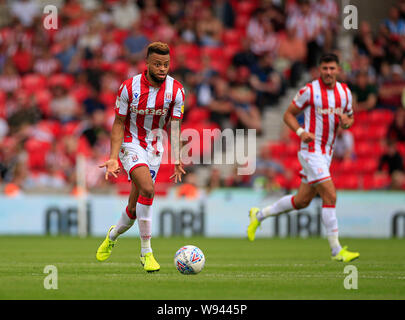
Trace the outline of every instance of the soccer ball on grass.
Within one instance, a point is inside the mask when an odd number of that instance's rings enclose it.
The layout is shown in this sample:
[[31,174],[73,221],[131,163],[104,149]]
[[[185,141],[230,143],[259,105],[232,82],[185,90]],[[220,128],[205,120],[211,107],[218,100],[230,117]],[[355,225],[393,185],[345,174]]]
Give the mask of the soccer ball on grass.
[[202,271],[204,267],[205,263],[205,257],[202,251],[198,247],[191,245],[187,245],[180,248],[176,253],[174,258],[174,262],[175,266],[180,273],[185,274],[196,274]]

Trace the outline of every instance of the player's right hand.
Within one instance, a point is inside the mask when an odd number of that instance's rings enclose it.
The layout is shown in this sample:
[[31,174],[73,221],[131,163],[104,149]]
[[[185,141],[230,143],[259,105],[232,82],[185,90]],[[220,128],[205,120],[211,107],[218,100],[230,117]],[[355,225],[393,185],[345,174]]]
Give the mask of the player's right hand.
[[303,132],[300,137],[302,142],[307,143],[309,143],[315,140],[315,135],[313,133],[307,132]]
[[98,167],[101,168],[106,167],[105,180],[108,180],[109,174],[112,174],[116,179],[117,177],[118,172],[119,174],[120,169],[119,165],[118,160],[113,159],[109,159],[103,164]]

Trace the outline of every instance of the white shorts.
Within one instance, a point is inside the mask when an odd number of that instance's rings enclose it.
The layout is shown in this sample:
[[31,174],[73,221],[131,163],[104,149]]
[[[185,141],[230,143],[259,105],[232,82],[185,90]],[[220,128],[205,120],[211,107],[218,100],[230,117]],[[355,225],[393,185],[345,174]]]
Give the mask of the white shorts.
[[326,154],[324,155],[316,153],[305,151],[307,150],[302,150],[298,152],[298,158],[300,163],[302,167],[300,174],[303,183],[311,185],[315,185],[322,182],[326,181],[331,180],[330,167],[332,156]]
[[122,143],[120,151],[119,158],[124,168],[128,175],[128,180],[131,180],[130,173],[136,168],[140,166],[146,166],[149,168],[153,182],[155,182],[158,171],[159,170],[162,158],[162,152],[158,156],[155,152],[147,151],[138,144],[130,143]]

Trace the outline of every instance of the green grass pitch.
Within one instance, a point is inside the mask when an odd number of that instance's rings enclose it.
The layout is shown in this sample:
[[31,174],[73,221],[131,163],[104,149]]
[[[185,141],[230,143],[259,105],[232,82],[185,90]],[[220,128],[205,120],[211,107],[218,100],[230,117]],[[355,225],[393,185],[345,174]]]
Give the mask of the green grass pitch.
[[[358,269],[358,290],[345,290],[344,285],[345,274],[343,269],[347,264],[330,261],[328,242],[324,239],[258,239],[253,244],[244,239],[170,238],[152,238],[155,257],[162,266],[159,273],[148,274],[143,271],[138,259],[140,243],[138,238],[124,237],[120,238],[109,260],[100,264],[95,258],[95,252],[102,239],[96,238],[7,236],[2,236],[0,250],[0,299],[127,299],[150,300],[211,300],[328,299],[405,299],[405,239],[384,240],[380,239],[344,239],[340,242],[361,253],[360,259],[351,263]],[[206,256],[206,264],[204,270],[198,275],[182,275],[174,268],[173,257],[177,249],[185,244],[193,244],[201,248]],[[44,280],[47,275],[43,272],[46,265],[55,265],[58,271],[58,290],[48,290],[44,289]]]

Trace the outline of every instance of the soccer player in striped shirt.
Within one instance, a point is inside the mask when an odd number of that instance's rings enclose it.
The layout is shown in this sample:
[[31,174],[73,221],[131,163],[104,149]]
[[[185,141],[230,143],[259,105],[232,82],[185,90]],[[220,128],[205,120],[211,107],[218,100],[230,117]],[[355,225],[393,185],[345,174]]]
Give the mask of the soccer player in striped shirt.
[[100,168],[106,167],[105,179],[111,174],[116,177],[120,169],[118,159],[119,158],[131,181],[131,190],[127,207],[116,225],[110,227],[105,239],[97,250],[96,258],[100,261],[106,260],[110,255],[119,235],[127,231],[134,223],[135,219],[138,219],[141,243],[141,263],[147,272],[160,271],[160,266],[154,257],[151,246],[152,214],[152,205],[154,194],[154,185],[164,151],[161,139],[155,130],[165,130],[169,121],[171,125],[171,148],[175,163],[174,174],[170,177],[180,181],[185,172],[180,161],[180,124],[183,117],[185,93],[182,85],[168,74],[170,63],[170,52],[167,43],[155,42],[149,45],[147,49],[147,70],[127,80],[120,86],[116,103],[116,115],[111,134],[111,150],[109,160],[100,166]]
[[[308,84],[300,90],[284,114],[284,122],[302,139],[298,158],[302,167],[300,174],[302,179],[297,194],[285,196],[272,205],[262,209],[252,208],[249,213],[250,221],[247,232],[249,241],[254,241],[256,230],[263,220],[271,216],[275,216],[295,210],[306,208],[318,193],[322,199],[322,221],[325,227],[332,254],[332,260],[349,262],[359,257],[359,253],[347,251],[347,247],[341,248],[338,237],[338,224],[336,214],[336,190],[329,171],[334,148],[337,130],[339,125],[344,129],[349,129],[354,123],[352,104],[352,95],[347,85],[336,80],[339,72],[339,61],[337,56],[333,54],[324,54],[320,61],[320,78]],[[303,111],[305,122],[303,129],[295,117]]]

